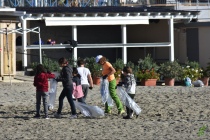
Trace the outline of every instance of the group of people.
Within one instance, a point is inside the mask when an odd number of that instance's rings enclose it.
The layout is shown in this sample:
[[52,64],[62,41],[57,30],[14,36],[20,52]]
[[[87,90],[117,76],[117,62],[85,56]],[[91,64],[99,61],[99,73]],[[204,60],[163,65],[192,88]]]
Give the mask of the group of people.
[[[71,114],[70,119],[74,119],[77,118],[76,109],[74,102],[74,100],[79,100],[77,101],[85,104],[85,102],[88,92],[88,90],[93,88],[93,82],[90,71],[89,69],[85,67],[85,62],[82,58],[77,61],[78,68],[69,65],[67,59],[61,57],[58,61],[59,65],[62,69],[59,77],[55,77],[55,75],[50,72],[45,70],[42,64],[37,65],[36,70],[36,74],[34,78],[34,85],[36,88],[36,115],[33,117],[40,118],[40,113],[41,97],[43,100],[45,118],[49,120],[47,103],[48,91],[48,78],[55,78],[56,82],[62,81],[63,89],[59,97],[59,104],[58,109],[54,115],[57,118],[61,118],[61,114],[63,106],[63,101],[66,96],[70,106],[71,110]],[[116,80],[114,74],[117,71],[113,67],[111,63],[107,61],[106,57],[101,55],[97,55],[95,59],[97,63],[102,66],[102,75],[103,75],[102,79],[107,79],[109,83],[109,93],[116,105],[118,110],[118,114],[121,115],[125,113],[125,111],[122,103],[116,92],[116,88],[123,85],[126,91],[131,98],[134,99],[135,93],[135,89],[133,90],[132,84],[136,84],[134,76],[130,67],[123,67],[123,73],[124,77],[121,82],[117,85]],[[133,112],[131,108],[126,107],[127,115],[122,117],[125,119],[129,119],[133,117]],[[105,113],[111,114],[111,107],[105,102]]]

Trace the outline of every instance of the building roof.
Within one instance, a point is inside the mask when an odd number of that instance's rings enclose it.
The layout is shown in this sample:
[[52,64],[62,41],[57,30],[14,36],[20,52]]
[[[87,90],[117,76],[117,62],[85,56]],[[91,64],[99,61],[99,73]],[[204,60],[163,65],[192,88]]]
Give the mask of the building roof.
[[17,7],[16,10],[19,11],[25,11],[27,16],[24,16],[24,19],[29,20],[45,20],[46,26],[68,26],[91,25],[118,25],[141,24],[149,24],[149,19],[170,19],[172,18],[176,20],[184,19],[188,20],[195,19],[199,13],[199,11],[191,11],[177,10],[171,9],[164,7],[151,7],[141,6],[137,7],[119,6],[104,6],[100,7]]
[[25,11],[28,13],[114,13],[135,12],[169,12],[173,13],[182,12],[190,12],[194,14],[196,14],[200,11],[191,11],[175,10],[167,8],[157,7],[150,7],[142,6],[136,7],[118,6],[103,6],[101,7],[17,7],[16,10],[19,11]]
[[0,22],[6,22],[10,21],[17,22],[19,21],[19,17],[22,16],[23,16],[27,13],[24,11],[16,11],[16,10],[15,8],[5,7],[0,7]]

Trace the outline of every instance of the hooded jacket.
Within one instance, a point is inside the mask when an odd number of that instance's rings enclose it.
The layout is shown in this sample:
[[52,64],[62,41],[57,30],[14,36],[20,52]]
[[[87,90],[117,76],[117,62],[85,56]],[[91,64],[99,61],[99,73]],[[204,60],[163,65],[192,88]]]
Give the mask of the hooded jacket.
[[34,79],[34,83],[33,83],[36,88],[37,92],[38,91],[48,92],[48,78],[55,78],[55,75],[51,73],[41,73],[37,75],[35,75]]
[[73,78],[72,74],[73,70],[71,66],[69,65],[65,66],[64,66],[61,71],[60,76],[55,80],[59,81],[63,81],[62,82],[63,87],[73,87],[73,83],[72,78]]

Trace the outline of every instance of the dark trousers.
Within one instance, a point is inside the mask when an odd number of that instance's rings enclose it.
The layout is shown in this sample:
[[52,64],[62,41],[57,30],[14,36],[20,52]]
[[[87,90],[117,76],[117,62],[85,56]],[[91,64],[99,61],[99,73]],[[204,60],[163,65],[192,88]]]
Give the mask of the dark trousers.
[[40,112],[41,98],[42,98],[44,110],[45,115],[48,115],[48,107],[47,109],[48,105],[47,103],[48,101],[48,92],[37,91],[36,94],[36,114],[40,114]]
[[[85,103],[85,101],[88,93],[89,87],[89,85],[87,84],[83,84],[82,87],[83,92],[84,96],[83,97]],[[78,101],[79,101],[79,100],[78,99]]]
[[[126,106],[127,117],[128,115],[130,117],[133,112],[134,111]],[[133,99],[134,99],[135,94],[127,94]]]
[[59,97],[59,107],[57,113],[60,114],[61,114],[62,109],[63,105],[63,101],[66,96],[68,101],[69,102],[72,114],[72,115],[76,115],[76,110],[75,105],[73,101],[72,94],[73,90],[73,86],[71,87],[64,87]]

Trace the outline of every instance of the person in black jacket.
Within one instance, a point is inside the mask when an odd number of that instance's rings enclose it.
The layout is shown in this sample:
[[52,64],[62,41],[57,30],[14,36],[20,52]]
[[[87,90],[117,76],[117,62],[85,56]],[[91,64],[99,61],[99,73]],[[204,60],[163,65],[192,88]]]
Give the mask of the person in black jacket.
[[66,59],[62,57],[58,61],[59,64],[62,68],[60,76],[57,79],[56,77],[56,81],[62,81],[63,89],[59,97],[59,107],[56,113],[55,112],[55,117],[57,118],[61,118],[61,113],[63,105],[63,101],[66,96],[67,98],[67,99],[70,105],[71,109],[72,116],[71,114],[70,119],[74,119],[77,118],[75,105],[73,101],[72,95],[73,91],[73,84],[72,77],[73,79],[72,72],[72,68],[68,63],[67,59]]

